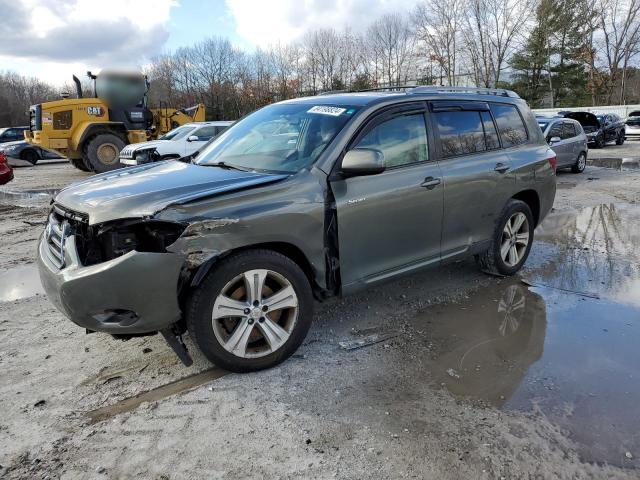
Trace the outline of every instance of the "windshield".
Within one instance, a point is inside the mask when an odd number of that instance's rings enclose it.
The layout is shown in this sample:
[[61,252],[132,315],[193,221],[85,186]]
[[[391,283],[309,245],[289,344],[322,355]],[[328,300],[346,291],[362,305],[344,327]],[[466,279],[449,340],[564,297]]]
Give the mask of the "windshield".
[[294,173],[312,164],[324,150],[357,110],[351,106],[315,106],[308,104],[276,104],[260,109],[234,125],[218,137],[198,155],[197,165],[209,165],[222,164],[253,170],[262,170]]
[[179,140],[185,137],[197,127],[191,126],[181,126],[170,131],[164,135],[158,138],[160,140]]
[[0,128],[0,135],[4,134],[4,131],[5,133],[8,129],[8,127],[4,128]]

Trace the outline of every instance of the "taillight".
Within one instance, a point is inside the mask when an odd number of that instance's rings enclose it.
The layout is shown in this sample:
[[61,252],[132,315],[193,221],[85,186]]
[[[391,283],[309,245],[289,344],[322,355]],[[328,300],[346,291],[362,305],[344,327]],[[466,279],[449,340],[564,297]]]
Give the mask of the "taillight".
[[557,168],[557,156],[555,155],[548,157],[548,161],[554,172],[556,172]]
[[7,163],[7,158],[5,154],[1,152],[0,153],[0,164],[5,163]]

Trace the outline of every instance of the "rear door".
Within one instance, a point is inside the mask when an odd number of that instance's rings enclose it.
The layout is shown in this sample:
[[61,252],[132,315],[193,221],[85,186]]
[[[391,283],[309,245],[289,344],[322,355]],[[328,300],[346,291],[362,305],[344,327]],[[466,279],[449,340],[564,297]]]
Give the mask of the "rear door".
[[484,102],[454,101],[435,101],[430,103],[431,120],[438,138],[438,155],[444,181],[444,209],[442,233],[442,259],[456,255],[472,249],[491,237],[496,218],[500,213],[515,184],[515,177],[512,171],[512,162],[509,156],[501,147],[496,126],[488,104]]
[[578,136],[577,137],[578,133],[573,123],[566,120],[563,124],[563,141],[567,142],[567,154],[566,163],[562,164],[565,166],[570,166],[574,164],[578,156],[582,149],[580,144],[580,140]]
[[370,119],[364,128],[353,140],[348,148],[369,148],[381,151],[384,156],[386,167],[384,172],[374,175],[344,178],[336,177],[331,181],[337,211],[341,277],[343,285],[347,290],[358,284],[370,283],[404,271],[410,270],[439,260],[443,203],[443,185],[440,169],[430,153],[425,114],[426,103],[416,102],[391,109],[377,115]]

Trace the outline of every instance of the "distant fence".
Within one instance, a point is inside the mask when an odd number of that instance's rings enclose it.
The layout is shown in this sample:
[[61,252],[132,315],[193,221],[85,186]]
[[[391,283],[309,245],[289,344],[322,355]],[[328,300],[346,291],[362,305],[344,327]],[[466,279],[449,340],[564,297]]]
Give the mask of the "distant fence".
[[626,118],[631,111],[640,111],[640,104],[635,105],[620,105],[606,106],[584,107],[566,107],[556,108],[534,109],[533,110],[535,114],[548,115],[554,115],[561,111],[584,111],[596,114],[605,114],[612,113],[616,114],[622,118]]

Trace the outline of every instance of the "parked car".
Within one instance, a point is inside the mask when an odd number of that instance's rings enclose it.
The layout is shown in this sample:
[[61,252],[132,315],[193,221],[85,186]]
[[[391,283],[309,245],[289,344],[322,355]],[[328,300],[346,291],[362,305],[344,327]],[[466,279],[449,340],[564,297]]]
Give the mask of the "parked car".
[[0,128],[0,143],[17,141],[18,140],[24,140],[24,131],[29,130],[29,126],[23,126],[19,127],[14,127]]
[[0,152],[0,185],[3,185],[13,180],[14,176],[12,167],[8,163],[6,155]]
[[44,149],[37,145],[33,145],[23,140],[24,141],[17,141],[0,144],[0,152],[3,152],[6,156],[25,160],[35,165],[40,159],[52,159],[63,158],[58,153]]
[[625,123],[625,137],[628,139],[636,138],[640,138],[640,111],[632,111],[629,115]]
[[625,124],[616,114],[607,114],[595,115],[589,112],[575,112],[564,112],[563,117],[572,119],[578,121],[581,125],[588,139],[588,143],[596,148],[603,148],[609,142],[615,141],[617,145],[623,145],[625,138]]
[[39,242],[38,262],[41,278],[49,299],[75,323],[91,331],[107,332],[122,338],[161,332],[186,365],[191,362],[180,336],[187,331],[210,361],[230,371],[245,372],[271,367],[289,357],[303,341],[312,321],[313,300],[345,295],[404,274],[467,256],[475,256],[482,271],[497,275],[512,275],[522,267],[530,251],[535,229],[551,209],[556,191],[556,159],[526,103],[512,92],[500,90],[418,87],[404,91],[333,94],[285,101],[262,108],[233,125],[199,153],[194,163],[158,162],[98,175],[66,188],[55,197],[47,226]]
[[127,166],[148,163],[154,161],[178,158],[190,155],[203,146],[210,140],[228,128],[234,122],[228,121],[213,121],[211,122],[196,122],[182,125],[162,136],[157,140],[132,144],[124,147],[120,153],[120,163]]
[[546,140],[557,156],[557,168],[570,168],[575,173],[581,173],[585,170],[588,151],[588,143],[587,138],[579,122],[568,118],[559,118],[555,117],[549,118],[536,117],[539,125],[544,135]]

